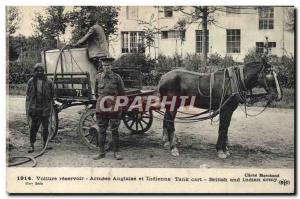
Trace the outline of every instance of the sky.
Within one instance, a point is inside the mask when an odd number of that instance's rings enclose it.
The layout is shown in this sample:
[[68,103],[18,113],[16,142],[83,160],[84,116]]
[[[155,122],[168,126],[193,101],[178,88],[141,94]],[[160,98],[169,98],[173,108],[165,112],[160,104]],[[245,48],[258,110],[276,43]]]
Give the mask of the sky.
[[23,6],[19,7],[20,6],[16,7],[19,9],[22,14],[21,13],[21,18],[20,22],[19,27],[16,32],[15,35],[21,34],[25,36],[31,36],[34,32],[33,25],[32,27],[34,20],[34,14],[37,13],[45,13],[45,8],[47,7],[35,6]]
[[[19,34],[23,35],[27,37],[32,36],[34,33],[34,29],[33,27],[35,15],[36,13],[45,14],[45,9],[46,11],[47,6],[17,6],[21,13],[21,21],[20,19],[19,29],[17,29],[15,34],[13,35],[19,35]],[[69,28],[67,28],[66,33],[61,39],[67,41],[69,40],[70,36],[70,32]],[[68,11],[72,9],[72,7],[65,7],[65,11]]]

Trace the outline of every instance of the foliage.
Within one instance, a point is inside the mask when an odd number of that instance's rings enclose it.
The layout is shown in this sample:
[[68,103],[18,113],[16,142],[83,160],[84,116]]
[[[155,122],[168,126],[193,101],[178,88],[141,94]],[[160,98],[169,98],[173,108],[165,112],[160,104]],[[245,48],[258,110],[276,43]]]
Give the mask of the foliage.
[[221,55],[217,53],[214,53],[210,55],[208,60],[208,64],[211,65],[221,65],[222,61],[222,59]]
[[57,40],[59,40],[59,36],[65,33],[65,32],[67,25],[68,20],[64,13],[65,6],[51,6],[46,9],[46,15],[44,14],[36,14],[35,18],[35,22],[34,26],[35,30],[35,36],[38,37],[42,40],[47,40],[52,45],[49,47],[55,48],[57,44]]
[[9,62],[9,73],[8,80],[9,84],[19,84],[26,83],[29,79],[31,76],[33,72],[33,68],[36,62],[35,60],[24,60],[21,62]]
[[207,71],[207,70],[204,65],[203,63],[203,59],[201,55],[197,54],[187,54],[184,60],[183,61],[183,67],[188,70],[202,72]]
[[222,68],[225,68],[233,66],[239,64],[235,61],[234,61],[232,56],[230,55],[225,55],[224,59],[223,57],[221,63]]
[[281,85],[286,88],[294,88],[295,86],[295,61],[293,56],[288,56],[284,55],[286,56],[282,56],[277,63],[274,63],[274,67],[278,72],[278,79]]
[[142,54],[136,53],[132,53],[134,54],[125,54],[123,55],[113,63],[113,67],[129,67],[127,68],[136,67],[141,67],[141,71],[144,72],[148,72],[150,71],[152,67],[151,66],[152,64],[149,57],[146,57]]
[[[278,74],[278,78],[279,82],[283,87],[288,88],[294,88],[295,82],[295,61],[293,56],[283,55],[285,56],[279,57],[275,55],[269,55],[268,58],[268,62],[273,66],[275,70]],[[261,53],[257,53],[254,49],[249,51],[246,55],[244,59],[244,63],[246,63],[254,61],[261,61],[262,55]]]
[[108,6],[75,6],[73,10],[66,15],[70,24],[73,28],[71,42],[75,43],[76,42],[83,36],[85,35],[90,27],[89,23],[87,23],[88,19],[87,18],[87,13],[91,13],[93,18],[97,19],[97,21],[99,24],[103,29],[107,37],[107,38],[112,34],[116,33],[117,29],[118,19],[118,12],[119,8],[118,7]]
[[175,68],[181,67],[182,65],[182,59],[180,55],[176,53],[171,57],[167,56],[160,54],[159,53],[155,67],[156,70],[159,71],[163,72],[167,72]]
[[18,8],[14,6],[11,6],[7,8],[7,19],[6,28],[6,32],[11,35],[12,34],[14,34],[19,27],[19,23],[21,18],[22,17],[20,12]]
[[9,36],[9,59],[10,61],[14,61],[18,59],[21,61],[25,58],[36,60],[40,60],[40,51],[44,49],[48,45],[47,41],[41,40],[37,37],[32,36],[27,38],[26,37],[22,35],[17,35],[19,36]]
[[257,53],[255,48],[254,48],[250,50],[249,50],[247,54],[246,54],[244,58],[244,62],[245,64],[250,62],[259,61],[257,62],[261,61],[262,57],[262,54],[261,53]]
[[145,48],[149,48],[148,49],[149,54],[150,52],[151,47],[156,48],[155,40],[157,36],[161,33],[161,29],[165,28],[166,27],[161,27],[159,28],[155,25],[158,19],[155,19],[154,14],[152,14],[149,20],[150,21],[138,20],[136,21],[140,24],[138,25],[142,25],[144,34],[145,44]]

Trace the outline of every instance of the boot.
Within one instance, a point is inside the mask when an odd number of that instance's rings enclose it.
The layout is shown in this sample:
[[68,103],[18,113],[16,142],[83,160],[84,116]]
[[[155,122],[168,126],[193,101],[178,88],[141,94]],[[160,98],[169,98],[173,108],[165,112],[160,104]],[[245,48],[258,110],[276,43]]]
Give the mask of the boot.
[[34,144],[31,144],[30,149],[29,148],[28,153],[33,153],[34,151]]
[[105,153],[101,153],[96,156],[92,158],[94,159],[92,160],[97,160],[101,159],[105,157]]
[[100,153],[96,156],[92,159],[94,160],[98,160],[101,159],[105,157],[105,146],[106,136],[106,132],[100,132],[98,136],[99,151]]
[[119,153],[121,152],[114,152],[114,158],[117,160],[122,160],[123,158],[121,154]]
[[116,160],[122,160],[123,158],[119,151],[119,136],[118,131],[113,131],[112,134],[112,141],[113,145],[114,157]]

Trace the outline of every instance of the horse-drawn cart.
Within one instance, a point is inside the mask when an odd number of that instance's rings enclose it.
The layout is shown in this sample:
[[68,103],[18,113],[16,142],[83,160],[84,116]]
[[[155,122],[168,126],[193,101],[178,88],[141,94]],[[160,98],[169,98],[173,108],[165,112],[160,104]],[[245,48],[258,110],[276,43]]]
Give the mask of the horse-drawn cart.
[[[59,112],[69,107],[76,106],[83,106],[85,107],[81,112],[80,110],[81,115],[78,126],[78,135],[87,146],[91,149],[96,149],[98,144],[97,133],[90,131],[90,127],[96,123],[95,112],[96,100],[94,94],[96,70],[92,63],[89,62],[86,49],[84,48],[77,49],[68,49],[44,51],[42,54],[43,63],[45,64],[47,76],[54,81],[55,93],[55,104],[52,113],[52,126],[51,124],[52,139],[58,134]],[[123,67],[117,68],[113,68],[114,72],[119,74],[122,78],[125,86],[125,95],[130,99],[137,96],[140,96],[143,102],[147,100],[147,96],[154,94],[155,90],[142,90],[142,79],[140,66],[135,66],[128,68]],[[122,119],[126,127],[131,131],[137,133],[144,133],[151,127],[153,119],[152,110],[144,111],[139,111],[135,109],[130,110],[126,109],[122,113]]]

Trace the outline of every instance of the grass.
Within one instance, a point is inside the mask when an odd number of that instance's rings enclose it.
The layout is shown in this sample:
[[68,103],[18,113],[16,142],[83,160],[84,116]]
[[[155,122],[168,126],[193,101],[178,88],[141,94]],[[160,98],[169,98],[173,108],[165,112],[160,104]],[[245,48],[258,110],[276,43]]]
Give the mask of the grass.
[[[282,100],[278,102],[274,101],[271,103],[270,107],[275,108],[294,108],[294,98],[295,92],[294,94],[294,89],[283,88],[283,98]],[[26,92],[26,84],[10,84],[9,87],[9,95],[21,95],[25,96]],[[146,86],[142,88],[145,90],[151,89],[156,90],[157,88],[157,86]],[[256,106],[260,107],[264,106],[266,102],[258,102],[253,106]]]

